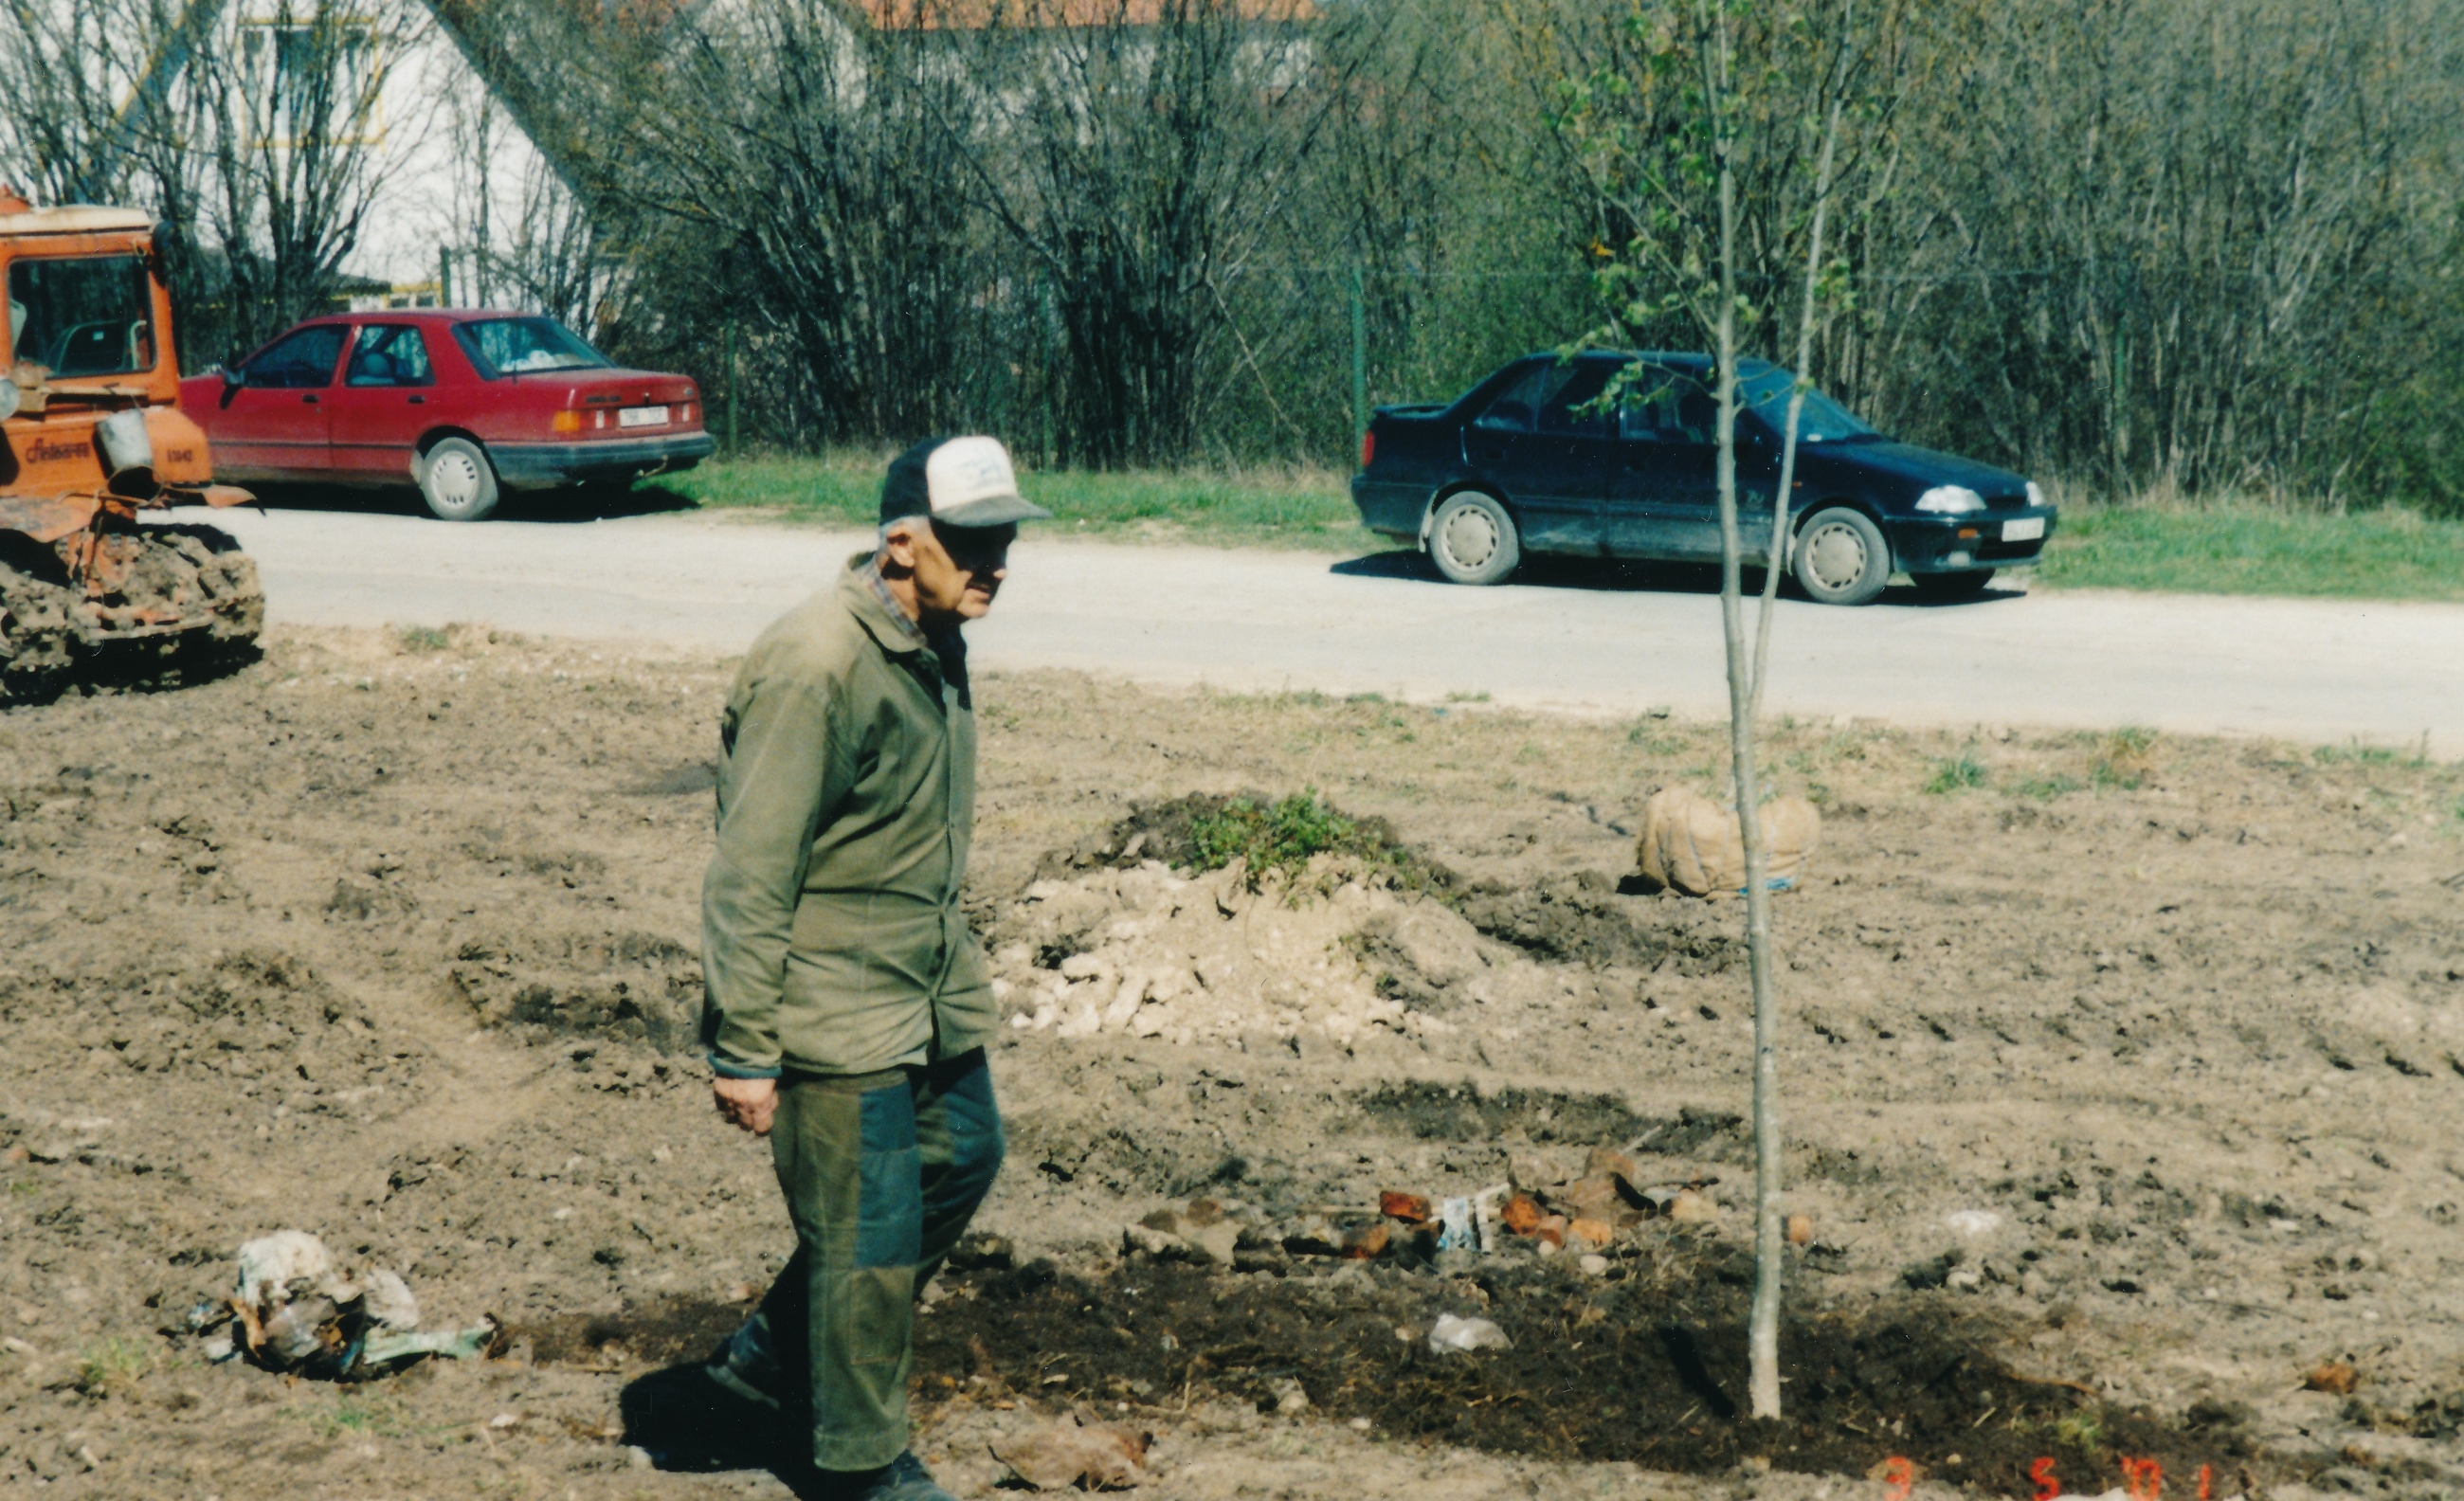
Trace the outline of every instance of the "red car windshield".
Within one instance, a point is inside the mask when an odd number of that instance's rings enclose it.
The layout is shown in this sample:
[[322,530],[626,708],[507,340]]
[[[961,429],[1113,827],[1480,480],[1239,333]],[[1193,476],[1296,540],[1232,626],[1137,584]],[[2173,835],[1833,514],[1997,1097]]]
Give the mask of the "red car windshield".
[[555,320],[536,316],[470,321],[453,325],[452,334],[483,376],[492,379],[506,375],[608,367],[613,364]]

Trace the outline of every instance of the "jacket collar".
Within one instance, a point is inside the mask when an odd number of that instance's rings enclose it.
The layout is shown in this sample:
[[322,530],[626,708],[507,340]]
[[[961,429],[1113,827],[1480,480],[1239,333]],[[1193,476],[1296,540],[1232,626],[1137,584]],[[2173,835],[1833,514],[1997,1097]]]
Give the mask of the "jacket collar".
[[847,608],[886,652],[897,655],[911,654],[931,645],[922,629],[899,606],[880,575],[872,551],[854,554],[840,581],[839,592]]

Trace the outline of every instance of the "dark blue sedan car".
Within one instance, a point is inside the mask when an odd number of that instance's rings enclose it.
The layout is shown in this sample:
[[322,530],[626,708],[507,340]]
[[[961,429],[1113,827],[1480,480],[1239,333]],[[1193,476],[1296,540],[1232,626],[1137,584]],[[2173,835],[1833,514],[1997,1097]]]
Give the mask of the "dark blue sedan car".
[[[1528,553],[1714,563],[1722,553],[1716,492],[1716,409],[1711,361],[1704,355],[1591,351],[1570,359],[1539,353],[1509,364],[1451,404],[1379,408],[1366,436],[1353,498],[1371,530],[1417,540],[1444,576],[1461,584],[1500,584]],[[1786,566],[1811,599],[1850,606],[1875,599],[1895,571],[1908,574],[1921,591],[1948,598],[1976,594],[2001,569],[2034,565],[2055,525],[2056,510],[2023,475],[1884,437],[1818,391],[1808,391],[1801,413]],[[1758,564],[1768,554],[1792,374],[1764,361],[1739,362],[1738,493],[1746,560]]]

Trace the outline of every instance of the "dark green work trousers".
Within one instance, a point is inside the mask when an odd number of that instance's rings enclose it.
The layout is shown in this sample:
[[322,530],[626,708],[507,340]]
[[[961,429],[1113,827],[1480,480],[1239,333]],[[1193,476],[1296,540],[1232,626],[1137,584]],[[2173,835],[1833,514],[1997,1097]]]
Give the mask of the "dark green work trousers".
[[906,1449],[914,1295],[954,1247],[995,1178],[1004,1146],[984,1053],[979,1048],[934,1066],[850,1076],[782,1077],[772,1138],[775,1165],[798,1237],[798,1247],[751,1320],[735,1335],[717,1365],[731,1382],[774,1397],[788,1414],[809,1410],[816,1468],[860,1471],[888,1465]]

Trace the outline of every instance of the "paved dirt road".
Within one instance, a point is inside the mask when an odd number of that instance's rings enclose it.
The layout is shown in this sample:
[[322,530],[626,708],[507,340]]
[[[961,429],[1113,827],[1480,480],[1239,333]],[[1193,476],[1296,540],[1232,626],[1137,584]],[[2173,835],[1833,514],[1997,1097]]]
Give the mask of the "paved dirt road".
[[[1640,585],[1595,568],[1564,569],[1504,588],[1471,589],[1439,585],[1409,553],[1337,561],[1320,554],[1045,540],[1030,531],[997,615],[972,635],[982,666],[1092,669],[1143,682],[1436,697],[1485,693],[1500,703],[1614,714],[1663,704],[1687,715],[1725,712],[1716,600],[1691,573]],[[2464,755],[2464,606],[1999,590],[1973,604],[1931,607],[1895,594],[1863,610],[1782,604],[1769,702],[1773,712],[1939,723],[2014,723],[2257,733],[2318,740],[2421,743],[2442,757]],[[394,513],[276,509],[220,518],[261,562],[275,623],[363,626],[475,622],[539,635],[655,638],[733,652],[869,540],[857,535],[686,514],[457,526]]]

